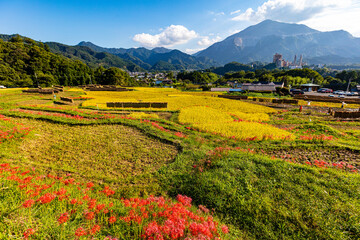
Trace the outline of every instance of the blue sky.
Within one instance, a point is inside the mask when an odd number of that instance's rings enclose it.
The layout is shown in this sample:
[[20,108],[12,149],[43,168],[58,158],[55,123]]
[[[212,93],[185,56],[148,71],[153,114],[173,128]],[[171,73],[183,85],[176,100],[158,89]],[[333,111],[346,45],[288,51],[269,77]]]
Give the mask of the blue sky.
[[44,0],[31,1],[11,0],[0,0],[0,33],[5,34],[17,33],[41,41],[55,41],[70,45],[75,45],[82,41],[89,41],[104,47],[122,47],[127,48],[144,46],[149,48],[161,46],[171,48],[176,48],[191,53],[207,47],[213,43],[222,40],[230,35],[265,19],[269,19],[287,22],[302,23],[319,30],[331,30],[344,29],[356,36],[360,36],[359,18],[360,6],[360,0],[260,0],[157,0],[134,0],[126,1],[104,0],[92,1]]

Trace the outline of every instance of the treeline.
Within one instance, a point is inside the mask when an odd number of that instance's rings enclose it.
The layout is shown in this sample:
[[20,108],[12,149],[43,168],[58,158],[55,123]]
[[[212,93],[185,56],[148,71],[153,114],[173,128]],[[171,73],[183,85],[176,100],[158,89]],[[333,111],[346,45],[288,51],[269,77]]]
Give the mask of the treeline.
[[50,52],[49,46],[40,42],[37,42],[29,38],[21,37],[17,35],[8,41],[4,41],[0,39],[0,84],[9,87],[30,87],[58,85],[73,86],[82,85],[91,83],[110,84],[114,84],[126,86],[134,85],[136,82],[124,71],[118,68],[108,68],[100,67],[93,69],[88,66],[84,63],[78,60],[72,60],[60,55],[56,54]]
[[285,82],[285,85],[297,86],[298,85],[310,82],[317,84],[322,85],[326,83],[324,78],[317,72],[313,70],[309,69],[305,69],[283,70],[282,71],[276,70],[271,71],[264,69],[260,69],[253,71],[246,71],[242,70],[237,72],[233,72],[227,73],[221,77],[213,72],[205,71],[184,72],[177,74],[177,80],[184,81],[188,80],[195,84],[200,84],[213,83],[221,85],[225,85],[228,81],[236,81],[239,83],[247,83],[256,81],[271,82]]
[[178,73],[177,78],[178,80],[183,81],[188,81],[194,84],[204,84],[211,83],[215,82],[219,80],[219,76],[217,74],[210,72],[194,71],[192,72],[182,72]]
[[[323,87],[346,90],[350,80],[350,89],[354,89],[356,85],[360,85],[360,71],[331,71],[325,68],[317,69],[311,69],[307,68],[286,70],[287,69],[277,69],[269,70],[264,68],[260,68],[260,65],[254,66],[237,63],[231,63],[226,65],[222,68],[222,72],[226,70],[222,77],[216,74],[212,70],[218,70],[219,68],[208,69],[204,71],[184,72],[178,74],[178,81],[188,81],[195,84],[203,84],[212,83],[216,85],[225,85],[229,82],[246,83],[250,83],[255,81],[270,82],[284,82],[286,86],[297,87],[302,84],[311,83],[317,84]],[[229,71],[234,69],[243,69],[238,71]]]

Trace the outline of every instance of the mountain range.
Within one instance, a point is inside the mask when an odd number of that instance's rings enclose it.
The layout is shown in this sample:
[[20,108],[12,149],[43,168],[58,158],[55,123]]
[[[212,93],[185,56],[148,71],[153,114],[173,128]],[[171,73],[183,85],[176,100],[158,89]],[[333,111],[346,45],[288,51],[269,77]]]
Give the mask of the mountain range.
[[[194,70],[205,69],[221,65],[206,57],[198,57],[189,55],[178,50],[172,50],[159,47],[151,50],[144,48],[132,48],[128,49],[120,48],[105,48],[97,46],[90,42],[81,42],[75,46],[71,46],[55,42],[45,42],[44,44],[48,46],[50,51],[54,53],[60,54],[68,58],[75,60],[79,60],[91,67],[96,67],[100,66],[109,67],[117,67],[132,71],[147,71],[152,70],[156,71],[177,70]],[[8,41],[13,37],[18,35],[10,35],[0,34],[0,40]]]
[[228,37],[224,40],[214,44],[206,49],[195,54],[198,57],[208,57],[222,64],[225,64],[234,61],[242,63],[247,63],[255,61],[268,62],[272,62],[273,55],[276,53],[282,54],[285,59],[292,61],[295,55],[303,55],[304,60],[310,64],[351,64],[360,62],[360,38],[355,38],[349,33],[343,30],[337,31],[323,32],[315,30],[301,24],[293,24],[278,22],[270,20],[266,20],[256,25],[251,26],[240,32]]
[[90,42],[81,42],[76,46],[83,46],[88,47],[95,51],[100,52],[105,52],[110,53],[119,57],[123,59],[131,61],[141,67],[147,70],[175,70],[198,69],[203,69],[215,66],[219,66],[220,65],[213,60],[206,57],[199,56],[199,57],[189,55],[178,50],[172,50],[165,48],[161,47],[155,48],[151,50],[144,48],[132,48],[128,49],[120,48],[105,48],[97,46]]

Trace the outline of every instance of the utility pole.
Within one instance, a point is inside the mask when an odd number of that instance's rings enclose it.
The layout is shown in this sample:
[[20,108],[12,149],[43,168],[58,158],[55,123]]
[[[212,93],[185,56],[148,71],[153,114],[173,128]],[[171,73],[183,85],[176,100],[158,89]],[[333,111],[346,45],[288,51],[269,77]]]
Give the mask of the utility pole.
[[353,77],[349,78],[349,80],[346,92],[349,92],[350,85],[352,78]]
[[37,81],[37,86],[39,89],[39,82],[38,81],[36,72],[34,72],[35,77]]

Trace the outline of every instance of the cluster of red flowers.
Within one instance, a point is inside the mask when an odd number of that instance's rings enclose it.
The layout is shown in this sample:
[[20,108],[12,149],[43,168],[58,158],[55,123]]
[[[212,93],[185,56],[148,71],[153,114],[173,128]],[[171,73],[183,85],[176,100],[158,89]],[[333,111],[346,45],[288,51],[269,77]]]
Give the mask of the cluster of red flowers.
[[24,238],[27,239],[36,232],[35,231],[35,230],[31,228],[26,230],[25,231],[23,234]]
[[[220,235],[217,221],[214,221],[212,216],[201,216],[194,214],[191,210],[191,203],[192,199],[186,196],[178,195],[176,200],[179,202],[174,203],[170,200],[166,200],[162,197],[154,197],[152,196],[146,199],[140,199],[136,198],[123,200],[125,206],[131,209],[129,216],[119,218],[128,223],[138,223],[138,224],[146,222],[144,226],[142,238],[147,239],[217,239]],[[227,234],[229,229],[225,226],[221,226],[221,230],[223,234]],[[146,221],[148,218],[150,222]]]
[[180,132],[175,132],[174,135],[180,138],[186,138],[186,135]]
[[[19,127],[15,126],[16,124],[11,122],[11,120],[2,115],[0,115],[0,144],[6,141],[13,139],[17,139],[22,138],[26,135],[28,135],[31,130],[29,127]],[[3,121],[8,123],[6,125],[1,124],[2,120]]]
[[165,132],[169,132],[169,130],[164,128],[165,127],[160,126],[159,124],[155,122],[151,122],[151,125],[156,128],[160,130]]
[[[9,181],[9,186],[17,187],[23,192],[21,201],[23,208],[45,211],[48,209],[56,215],[55,219],[49,219],[49,221],[55,221],[65,230],[69,226],[74,229],[73,223],[79,224],[72,233],[75,238],[79,238],[83,236],[94,237],[103,231],[105,233],[114,225],[124,226],[124,223],[130,229],[141,229],[135,231],[139,236],[134,238],[153,239],[218,239],[228,232],[228,227],[219,225],[209,214],[209,210],[203,206],[195,214],[191,209],[192,199],[186,196],[178,195],[176,202],[162,197],[155,197],[151,196],[145,199],[136,198],[117,200],[111,198],[116,192],[106,185],[100,192],[93,182],[80,184],[72,178],[66,178],[49,175],[38,175],[32,170],[24,171],[17,167],[12,167],[8,164],[0,164],[0,180]],[[36,237],[37,231],[43,225],[35,226],[33,228],[27,229],[22,233],[25,239]],[[115,207],[123,209],[115,211],[114,201],[118,201]],[[115,239],[111,235],[105,239]],[[62,212],[57,211],[62,208]]]
[[28,114],[37,115],[50,116],[66,118],[71,119],[80,120],[84,120],[87,119],[83,117],[78,115],[72,115],[60,113],[54,113],[44,112],[28,110],[18,109],[16,110],[12,110],[10,111],[15,111],[24,113]]
[[322,160],[321,161],[317,160],[315,160],[314,163],[308,162],[310,161],[305,162],[305,164],[310,165],[316,166],[322,168],[326,168],[331,167],[339,169],[343,169],[350,170],[352,172],[359,172],[359,170],[357,169],[352,165],[345,162],[333,163],[326,162]]
[[[321,160],[315,160],[311,161],[302,159],[301,156],[296,156],[296,157],[290,154],[285,154],[278,157],[290,163],[298,163],[302,164],[303,163],[310,166],[315,166],[321,168],[332,168],[341,169],[353,172],[359,172],[359,170],[354,166],[345,162],[341,161],[337,163],[325,162],[327,161]],[[260,150],[261,153],[266,154],[266,152],[262,150]],[[276,157],[272,155],[272,159],[276,159]]]
[[305,141],[324,141],[328,140],[329,141],[334,139],[333,136],[327,136],[323,134],[319,135],[305,135],[299,136],[299,139]]
[[[81,110],[75,109],[71,109],[71,113],[70,114],[60,113],[50,112],[46,112],[50,110],[48,109],[53,109],[61,111],[67,111],[70,109],[67,109],[59,107],[54,107],[50,106],[44,107],[31,106],[31,110],[17,109],[19,110],[11,110],[21,112],[28,114],[40,115],[49,116],[60,117],[69,119],[82,120],[89,120],[96,119],[94,120],[103,119],[113,119],[117,117],[115,116],[107,113],[91,112],[86,112]],[[75,113],[80,113],[78,114]]]
[[[149,120],[145,119],[143,119],[139,121],[142,123],[149,124],[150,124],[154,127],[164,132],[171,132],[171,131],[167,129],[162,126],[160,126],[158,122],[153,122]],[[184,133],[180,132],[176,132],[173,134],[177,137],[181,138],[185,138],[187,137]]]

